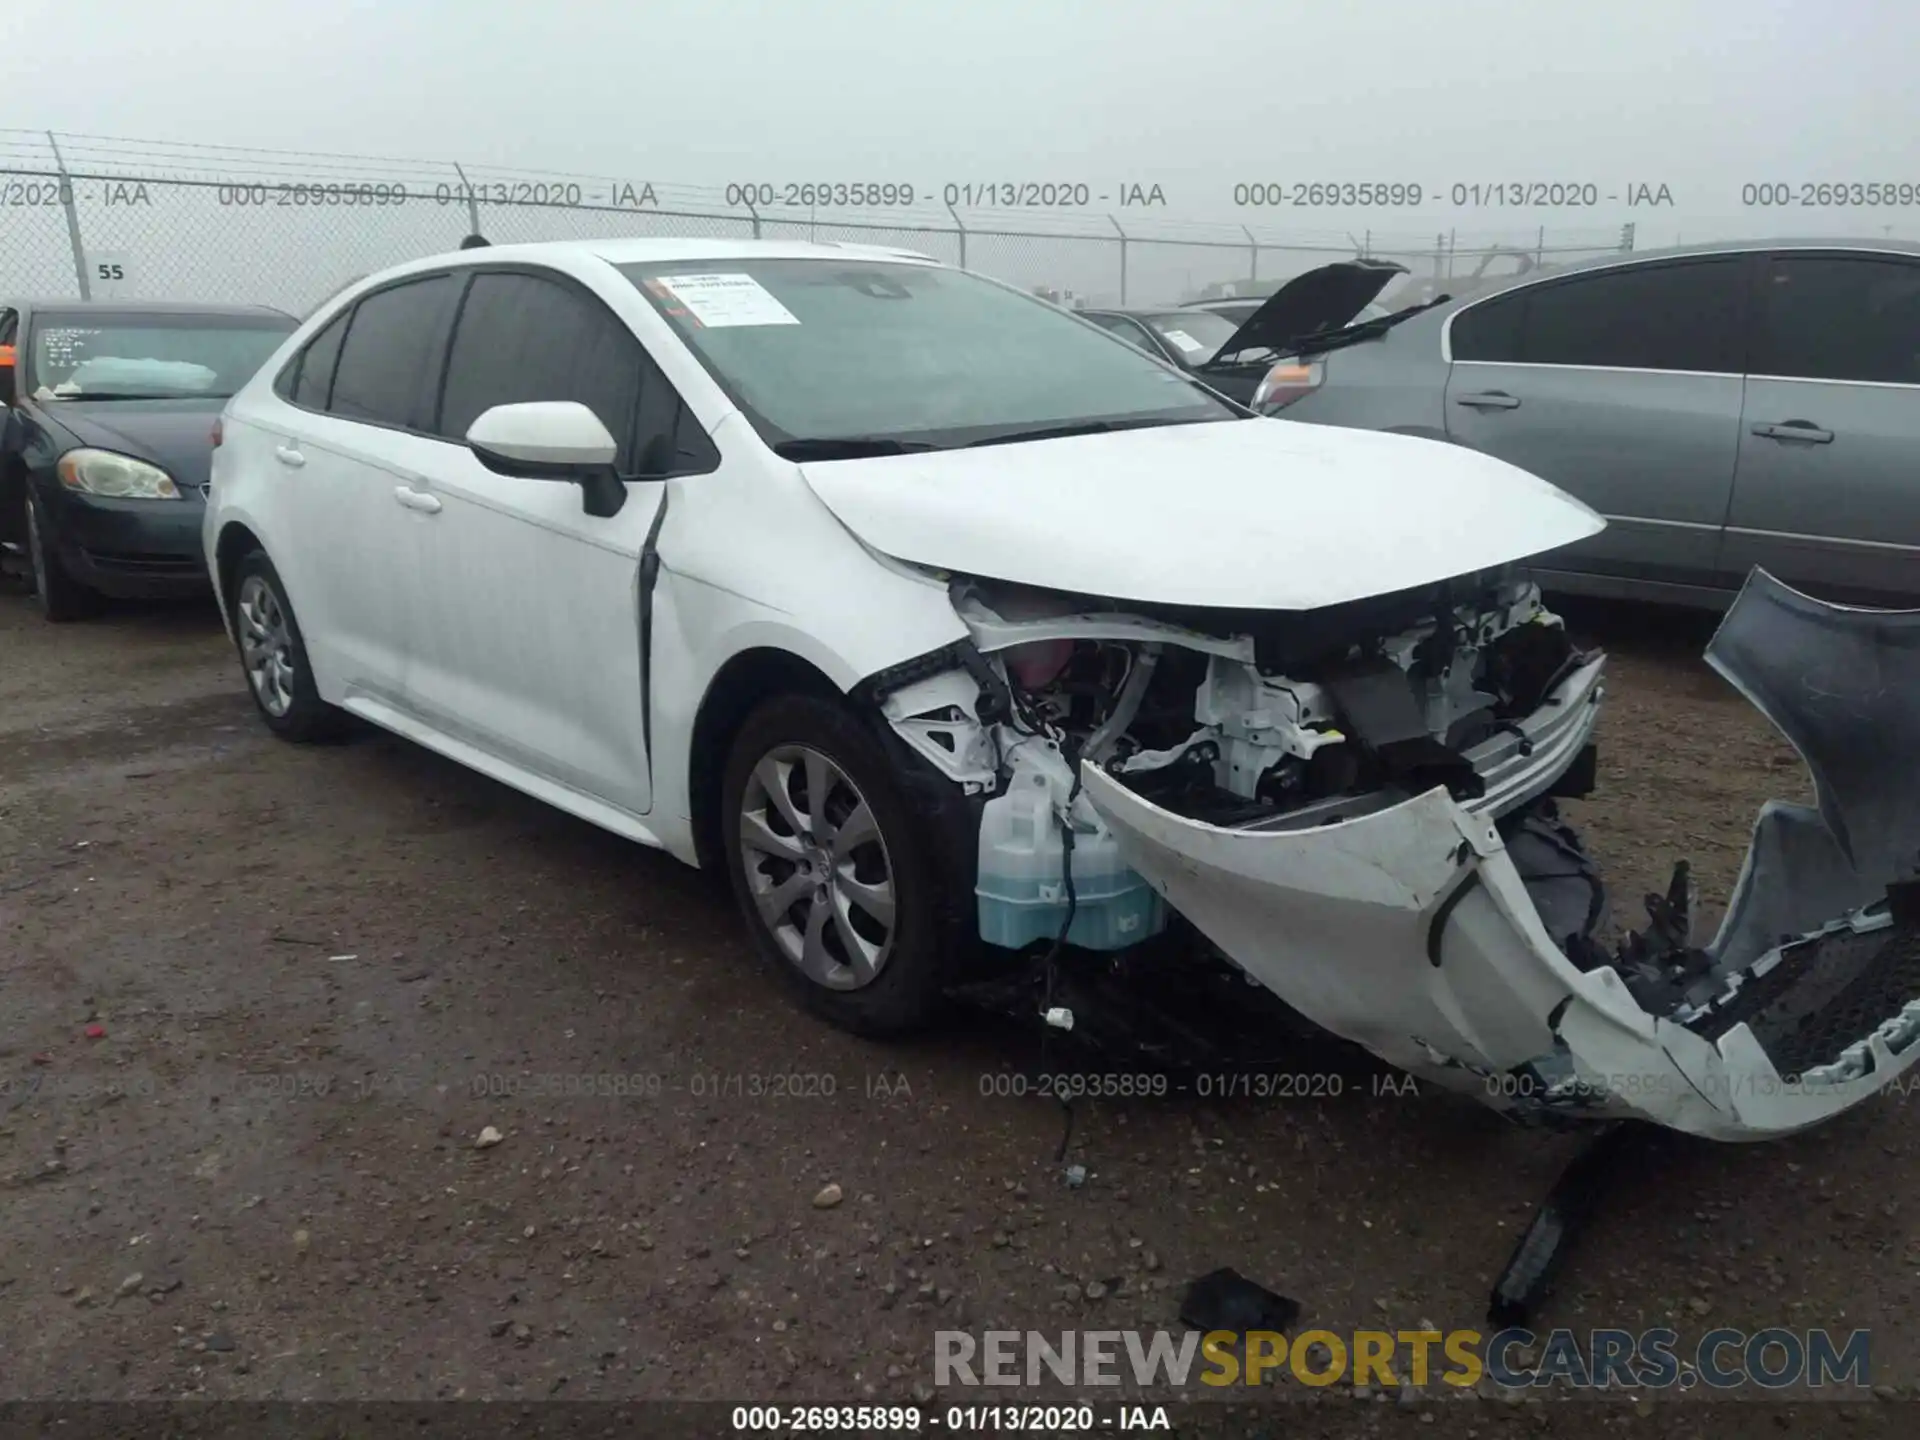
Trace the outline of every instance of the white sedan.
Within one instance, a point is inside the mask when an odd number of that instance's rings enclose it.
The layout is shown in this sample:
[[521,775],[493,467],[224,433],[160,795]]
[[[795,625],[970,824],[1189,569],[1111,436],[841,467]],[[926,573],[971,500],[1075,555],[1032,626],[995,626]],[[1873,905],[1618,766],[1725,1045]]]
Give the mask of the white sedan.
[[[1556,872],[1522,853],[1570,840],[1547,807],[1589,783],[1604,657],[1576,649],[1515,564],[1598,532],[1604,521],[1540,479],[1477,452],[1416,439],[1254,417],[1097,327],[1008,287],[904,251],[684,238],[504,246],[427,258],[364,278],[317,310],[225,409],[203,531],[215,585],[264,723],[288,739],[317,739],[357,715],[615,832],[703,867],[725,867],[756,946],[817,1012],[865,1034],[909,1030],[994,959],[1124,951],[1190,925],[1194,967],[1224,964],[1394,1064],[1507,1109],[1643,1118],[1717,1138],[1751,1138],[1812,1125],[1883,1087],[1918,1055],[1911,907],[1883,902],[1900,836],[1869,846],[1759,827],[1754,874],[1716,942],[1697,947],[1676,921],[1616,952],[1555,899]],[[1802,981],[1838,927],[1858,953],[1851,990],[1821,970],[1817,1026]],[[1768,590],[1736,613],[1777,649],[1798,614]]]

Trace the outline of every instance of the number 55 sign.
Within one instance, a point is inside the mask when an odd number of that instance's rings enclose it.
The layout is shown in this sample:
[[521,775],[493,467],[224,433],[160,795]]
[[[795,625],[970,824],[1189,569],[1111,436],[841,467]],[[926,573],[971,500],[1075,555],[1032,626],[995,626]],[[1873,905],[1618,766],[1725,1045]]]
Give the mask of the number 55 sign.
[[134,292],[134,269],[126,252],[90,252],[87,264],[90,297],[97,300],[130,297]]

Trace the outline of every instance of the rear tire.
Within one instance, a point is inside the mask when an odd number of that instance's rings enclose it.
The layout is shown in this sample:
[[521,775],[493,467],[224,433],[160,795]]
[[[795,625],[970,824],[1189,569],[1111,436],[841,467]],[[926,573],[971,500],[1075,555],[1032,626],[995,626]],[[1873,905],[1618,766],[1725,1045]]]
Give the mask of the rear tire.
[[28,486],[24,503],[24,533],[31,583],[36,602],[47,621],[64,623],[96,616],[104,607],[104,596],[69,575],[57,551],[49,544],[44,511]]
[[838,700],[789,693],[767,701],[749,716],[733,742],[721,785],[723,852],[737,902],[756,948],[807,1008],[844,1030],[867,1036],[900,1035],[923,1028],[937,1017],[960,956],[955,899],[927,818],[916,814],[894,763],[876,735]]
[[233,630],[249,691],[264,722],[277,736],[300,743],[335,740],[347,731],[347,714],[320,698],[299,627],[281,581],[265,552],[255,548],[240,559],[233,577]]

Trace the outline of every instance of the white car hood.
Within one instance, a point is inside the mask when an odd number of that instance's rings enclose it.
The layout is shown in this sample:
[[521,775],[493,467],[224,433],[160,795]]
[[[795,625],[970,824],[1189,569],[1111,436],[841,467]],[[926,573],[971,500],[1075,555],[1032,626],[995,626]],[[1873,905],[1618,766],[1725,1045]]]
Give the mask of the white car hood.
[[1177,426],[894,457],[809,463],[801,468],[813,491],[854,534],[885,555],[941,569],[1068,592],[1146,602],[1253,609],[1308,610],[1415,587],[1530,557],[1597,534],[1606,522],[1586,506],[1531,474],[1474,450],[1417,438],[1264,418]]

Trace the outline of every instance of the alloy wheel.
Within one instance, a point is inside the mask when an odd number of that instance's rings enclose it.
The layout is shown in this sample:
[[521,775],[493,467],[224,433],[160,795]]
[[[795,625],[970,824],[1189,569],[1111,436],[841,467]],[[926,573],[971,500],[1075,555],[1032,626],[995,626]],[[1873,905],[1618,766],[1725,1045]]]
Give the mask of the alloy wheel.
[[242,660],[251,686],[261,706],[274,718],[285,717],[293,703],[295,672],[292,637],[285,611],[271,585],[261,575],[248,575],[242,583],[236,606]]
[[833,990],[857,990],[873,982],[891,956],[896,928],[894,871],[885,840],[869,804],[844,769],[822,752],[800,744],[773,747],[753,768],[741,798],[740,857],[754,904],[780,950],[808,979]]

